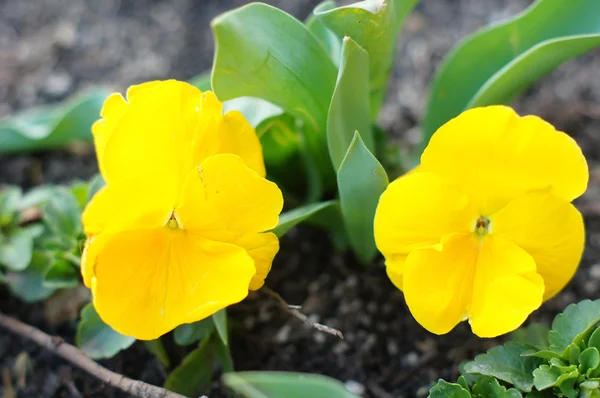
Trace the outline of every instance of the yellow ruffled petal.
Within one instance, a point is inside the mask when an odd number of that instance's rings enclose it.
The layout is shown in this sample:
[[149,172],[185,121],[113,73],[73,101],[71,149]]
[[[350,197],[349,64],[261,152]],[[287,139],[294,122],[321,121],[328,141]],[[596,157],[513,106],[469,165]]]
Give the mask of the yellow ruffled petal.
[[178,200],[176,191],[164,189],[162,183],[169,176],[143,175],[133,180],[120,180],[110,183],[97,192],[83,211],[82,220],[84,230],[88,236],[92,236],[104,232],[157,227],[165,225]]
[[544,299],[549,299],[562,289],[572,277],[577,269],[584,248],[585,234],[583,218],[577,209],[570,203],[547,192],[534,192],[516,199],[510,202],[501,210],[491,217],[491,226],[493,235],[502,237],[512,242],[523,249],[533,257],[536,263],[538,273],[542,276],[545,286]]
[[479,215],[466,196],[457,189],[447,184],[438,176],[432,173],[418,172],[401,177],[390,184],[380,198],[376,212],[374,223],[374,233],[377,246],[387,259],[392,255],[402,254],[406,255],[416,248],[425,247],[438,244],[443,236],[452,233],[471,232]]
[[586,190],[588,179],[588,169],[586,161],[577,143],[566,134],[555,130],[553,126],[535,116],[519,117],[511,108],[503,106],[491,106],[468,110],[445,124],[435,133],[422,156],[419,171],[433,172],[441,176],[444,180],[461,186],[472,201],[477,204],[483,215],[489,215],[498,210],[511,200],[533,190],[550,188],[555,195],[569,201],[581,195]]
[[392,282],[398,289],[403,290],[403,284],[404,266],[406,261],[407,255],[400,254],[396,255],[388,255],[385,260],[386,272],[389,278]]
[[473,234],[453,234],[444,237],[442,243],[434,246],[415,250],[408,255],[404,267],[404,293],[407,304],[413,316],[427,330],[436,334],[443,334],[448,332],[452,329],[467,316],[471,297],[473,276],[477,259],[477,250],[478,242]]
[[254,171],[247,167],[239,156],[230,154],[221,154],[208,157],[201,165],[199,170],[195,170],[190,173],[186,182],[181,203],[176,209],[176,213],[184,229],[209,237],[211,231],[223,231],[249,233],[263,232],[274,228],[278,223],[279,215],[283,206],[283,199],[282,194],[277,185],[261,177]]
[[102,118],[94,123],[92,126],[92,130],[98,163],[101,174],[105,176],[103,161],[105,147],[109,136],[113,130],[115,125],[125,111],[128,104],[120,93],[113,93],[105,100],[100,114]]
[[137,89],[133,87],[129,93],[129,102],[126,110],[116,123],[106,143],[103,160],[106,177],[109,184],[118,180],[130,180],[135,178],[168,174],[169,179],[157,181],[165,191],[180,192],[187,174],[193,166],[193,160],[191,143],[199,127],[200,100],[202,93],[196,88],[186,83],[176,81],[152,82]]
[[469,322],[474,333],[481,337],[495,337],[512,331],[519,327],[533,311],[541,305],[544,292],[544,282],[542,278],[536,271],[536,265],[534,259],[524,250],[504,238],[490,235],[483,238],[481,242],[473,279],[472,297],[469,312]]
[[129,231],[114,235],[97,255],[95,268],[96,278],[93,286],[94,306],[102,319],[118,332],[144,340],[155,339],[181,324],[194,322],[204,318],[227,306],[240,301],[247,296],[249,283],[255,272],[252,259],[243,249],[229,244],[214,242],[182,230],[165,228]]
[[214,241],[232,244],[244,248],[254,261],[256,272],[249,285],[249,290],[258,290],[264,285],[264,281],[270,271],[273,260],[279,249],[279,241],[276,235],[270,232],[260,233],[246,233],[242,234],[229,231],[219,231],[215,230],[202,235]]
[[203,110],[202,114],[203,120],[200,130],[193,145],[196,149],[194,153],[195,158],[194,165],[200,165],[207,157],[218,154],[228,153],[240,156],[248,167],[258,173],[261,177],[265,177],[266,173],[261,145],[254,129],[239,111],[231,111],[222,116],[222,105],[212,92],[205,92],[202,102]]

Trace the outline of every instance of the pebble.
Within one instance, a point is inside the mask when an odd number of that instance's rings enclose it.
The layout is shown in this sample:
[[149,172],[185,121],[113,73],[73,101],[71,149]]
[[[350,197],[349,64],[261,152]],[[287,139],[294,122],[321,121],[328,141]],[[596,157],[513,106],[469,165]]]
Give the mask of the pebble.
[[53,98],[59,98],[65,96],[70,90],[73,84],[73,79],[71,75],[65,71],[53,71],[47,78],[42,88],[42,92],[46,95]]
[[365,393],[365,389],[364,385],[363,385],[357,381],[353,380],[349,380],[344,383],[344,384],[347,390],[352,393],[359,396]]
[[594,279],[599,279],[600,281],[600,263],[596,263],[598,264],[591,265],[590,268],[590,276]]
[[416,352],[412,351],[411,351],[402,358],[402,363],[406,366],[410,368],[412,368],[417,365],[419,358],[418,354]]
[[292,329],[290,325],[284,325],[277,333],[274,338],[274,340],[278,343],[283,343],[287,341],[289,337],[291,330]]

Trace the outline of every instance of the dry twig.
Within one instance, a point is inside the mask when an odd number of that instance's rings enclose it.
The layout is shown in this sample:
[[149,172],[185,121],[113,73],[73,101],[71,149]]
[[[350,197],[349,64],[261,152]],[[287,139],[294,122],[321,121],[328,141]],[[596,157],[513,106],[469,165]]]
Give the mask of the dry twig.
[[299,311],[302,307],[298,305],[290,305],[277,293],[265,286],[260,289],[276,300],[284,310],[293,316],[300,320],[306,324],[319,331],[334,335],[340,338],[340,339],[344,339],[342,332],[336,329],[323,324],[318,323],[311,320],[306,315]]
[[65,342],[59,337],[49,335],[29,325],[7,316],[0,312],[0,326],[18,335],[31,339],[41,346],[56,354],[85,371],[106,383],[136,397],[145,398],[187,398],[182,395],[136,380],[131,379],[102,367],[88,357],[81,351],[75,347]]

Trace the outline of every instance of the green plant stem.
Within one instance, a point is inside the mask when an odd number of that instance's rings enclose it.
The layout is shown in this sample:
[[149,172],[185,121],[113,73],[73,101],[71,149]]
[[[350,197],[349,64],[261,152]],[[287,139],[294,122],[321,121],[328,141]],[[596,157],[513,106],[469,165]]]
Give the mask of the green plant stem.
[[89,358],[81,351],[75,347],[65,342],[62,338],[55,336],[51,336],[43,332],[38,329],[5,315],[0,312],[0,326],[20,336],[33,340],[38,344],[101,380],[105,383],[121,390],[136,397],[145,398],[187,398],[184,396],[140,381],[131,379],[103,367]]

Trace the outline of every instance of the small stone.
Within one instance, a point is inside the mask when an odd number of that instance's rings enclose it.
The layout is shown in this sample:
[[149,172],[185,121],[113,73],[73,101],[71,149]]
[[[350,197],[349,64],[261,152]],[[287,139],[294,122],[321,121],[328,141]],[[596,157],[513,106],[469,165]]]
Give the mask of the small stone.
[[394,356],[398,354],[399,352],[399,348],[397,343],[393,340],[388,340],[387,345],[387,350],[389,354],[389,355]]
[[590,267],[590,276],[594,279],[600,279],[600,263],[596,264],[595,264]]
[[356,395],[363,395],[365,391],[365,387],[360,383],[357,381],[353,380],[349,380],[344,383],[344,384],[347,390],[352,393]]
[[325,334],[321,332],[316,332],[318,333],[315,333],[313,338],[316,343],[319,344],[323,344],[326,342],[326,338]]
[[412,351],[411,351],[402,358],[402,363],[406,366],[411,368],[416,366],[418,362],[419,358],[418,354],[416,352]]
[[65,71],[55,71],[48,76],[42,88],[44,94],[50,97],[55,98],[59,98],[65,96],[71,88],[73,84],[73,79],[71,75]]
[[287,341],[289,337],[289,335],[291,331],[291,326],[287,325],[284,325],[277,333],[274,338],[277,343],[283,343]]

